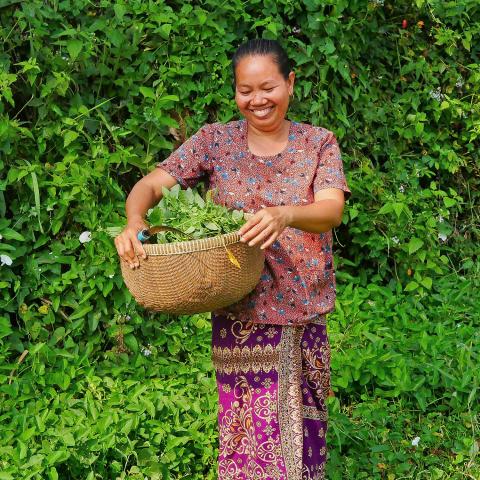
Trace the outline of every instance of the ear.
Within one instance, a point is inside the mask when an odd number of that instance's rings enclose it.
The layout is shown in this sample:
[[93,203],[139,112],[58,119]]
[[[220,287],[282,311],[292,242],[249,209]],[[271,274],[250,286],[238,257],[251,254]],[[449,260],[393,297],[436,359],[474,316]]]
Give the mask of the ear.
[[295,79],[295,74],[292,70],[289,74],[287,82],[288,84],[289,95],[293,95],[293,90]]

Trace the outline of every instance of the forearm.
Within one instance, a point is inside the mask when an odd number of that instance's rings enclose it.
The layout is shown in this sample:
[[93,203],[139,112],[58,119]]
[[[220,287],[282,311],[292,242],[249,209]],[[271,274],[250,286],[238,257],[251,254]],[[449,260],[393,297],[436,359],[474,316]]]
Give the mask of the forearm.
[[158,202],[158,200],[153,190],[146,181],[141,180],[137,183],[136,183],[128,196],[126,202],[126,207],[127,222],[130,223],[139,221],[144,219],[147,212],[150,208]]
[[343,209],[343,205],[336,200],[332,199],[323,199],[307,205],[301,206],[294,205],[285,207],[287,210],[287,220],[288,226],[302,230],[307,232],[318,233],[326,232],[341,224]]
[[178,181],[167,172],[160,168],[156,168],[151,172],[136,183],[128,196],[126,203],[126,213],[128,223],[137,223],[142,222],[148,210],[157,204],[162,199],[162,188],[165,187],[169,189],[173,187]]

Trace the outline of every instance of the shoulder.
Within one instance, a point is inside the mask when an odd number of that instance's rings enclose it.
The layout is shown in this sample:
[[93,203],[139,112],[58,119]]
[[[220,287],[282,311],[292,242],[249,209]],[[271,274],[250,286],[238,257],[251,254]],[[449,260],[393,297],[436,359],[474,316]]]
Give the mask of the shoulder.
[[213,143],[218,144],[230,143],[239,139],[242,133],[243,120],[236,120],[225,123],[217,122],[204,124],[202,128],[198,131],[200,132]]
[[309,142],[311,142],[316,146],[314,147],[320,149],[332,142],[336,142],[336,138],[334,132],[324,127],[320,126],[316,126],[311,124],[299,122],[292,122],[297,133],[301,137]]
[[334,135],[332,131],[324,127],[320,126],[316,126],[311,124],[299,122],[291,122],[295,125],[296,129],[301,135],[310,137],[311,140],[316,141],[320,141],[325,140]]
[[206,132],[216,135],[232,135],[240,131],[242,126],[243,120],[236,120],[225,123],[217,122],[206,124],[204,126]]

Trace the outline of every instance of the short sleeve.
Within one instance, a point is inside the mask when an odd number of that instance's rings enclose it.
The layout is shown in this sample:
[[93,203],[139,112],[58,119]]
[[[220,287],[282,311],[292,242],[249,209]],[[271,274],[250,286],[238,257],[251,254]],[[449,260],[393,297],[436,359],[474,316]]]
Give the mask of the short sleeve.
[[168,156],[163,162],[157,163],[156,166],[161,168],[177,179],[178,183],[183,187],[194,187],[202,177],[208,177],[212,170],[211,165],[211,160],[209,155],[210,135],[210,125],[206,124]]
[[335,135],[331,132],[329,132],[325,141],[319,151],[318,156],[318,162],[316,171],[313,182],[313,189],[314,193],[322,189],[329,188],[338,188],[344,191],[345,200],[349,199],[351,195],[344,173],[340,149]]

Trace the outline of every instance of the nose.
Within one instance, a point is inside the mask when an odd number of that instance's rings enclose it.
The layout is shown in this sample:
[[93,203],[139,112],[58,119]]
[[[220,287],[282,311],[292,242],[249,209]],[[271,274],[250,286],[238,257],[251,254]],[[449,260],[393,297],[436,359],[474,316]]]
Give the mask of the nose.
[[253,105],[258,106],[262,105],[266,103],[266,99],[263,96],[261,92],[259,92],[254,94],[252,99],[250,103]]

